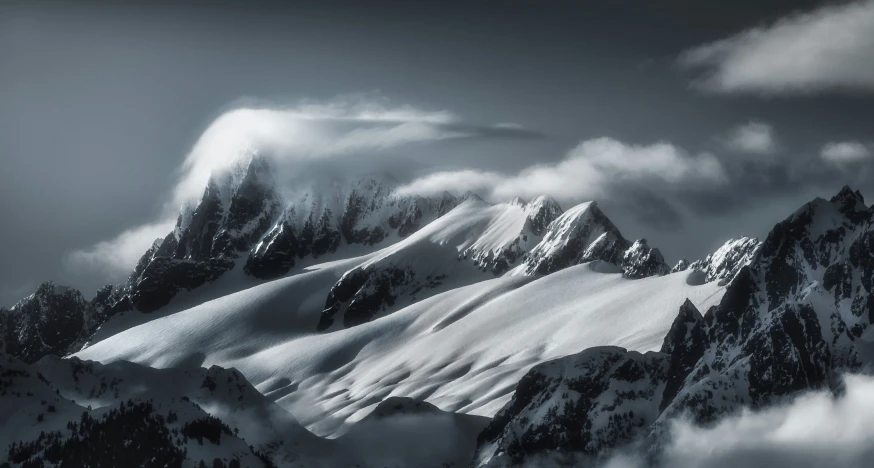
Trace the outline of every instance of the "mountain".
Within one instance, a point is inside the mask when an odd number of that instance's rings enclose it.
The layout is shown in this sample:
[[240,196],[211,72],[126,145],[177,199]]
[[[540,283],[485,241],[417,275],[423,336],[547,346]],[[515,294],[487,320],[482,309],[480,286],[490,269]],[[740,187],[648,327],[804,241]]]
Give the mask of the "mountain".
[[468,199],[447,214],[405,239],[377,252],[372,258],[343,274],[328,294],[318,327],[321,332],[337,326],[350,327],[369,321],[380,314],[385,314],[444,291],[500,276],[524,257],[529,249],[539,241],[561,209],[555,201],[546,197],[540,197],[528,203],[518,199],[505,203],[491,205],[477,198]]
[[149,313],[164,306],[180,291],[194,289],[213,281],[241,262],[245,274],[261,279],[276,278],[289,272],[296,262],[306,257],[314,259],[334,253],[343,245],[375,246],[392,236],[403,238],[451,209],[457,202],[449,193],[433,199],[395,194],[395,182],[386,178],[372,178],[350,182],[330,181],[329,187],[305,193],[286,201],[265,158],[255,155],[236,164],[229,172],[211,176],[199,203],[193,210],[183,209],[172,232],[153,246],[140,260],[125,288],[126,293],[116,310],[133,309]]
[[[763,408],[812,388],[839,391],[839,374],[868,367],[874,262],[868,262],[874,216],[859,193],[846,188],[830,200],[816,199],[776,226],[762,242],[751,238],[732,239],[702,260],[670,266],[645,240],[628,241],[593,201],[564,210],[549,197],[490,204],[472,194],[426,198],[396,195],[393,181],[383,176],[331,183],[293,193],[278,188],[266,163],[255,157],[210,180],[198,205],[183,211],[173,232],[150,247],[125,285],[103,287],[90,302],[77,291],[48,283],[1,315],[4,368],[0,370],[2,427],[0,442],[13,445],[5,456],[16,463],[56,460],[67,448],[81,450],[82,434],[99,441],[128,423],[138,438],[158,445],[130,444],[110,436],[106,451],[81,452],[89,457],[111,456],[137,465],[147,451],[162,450],[168,465],[204,462],[246,466],[415,466],[539,464],[542,456],[586,464],[630,444],[657,461],[674,418],[687,414],[696,423],[712,423],[743,408]],[[92,457],[66,461],[86,465]]]
[[338,326],[347,327],[355,326],[441,292],[502,275],[547,275],[568,267],[597,260],[617,265],[626,277],[636,279],[667,274],[670,269],[657,249],[649,248],[644,238],[633,243],[624,239],[619,231],[594,202],[580,204],[563,213],[558,203],[548,197],[538,197],[529,203],[517,198],[507,203],[491,205],[479,199],[467,200],[447,214],[408,238],[378,252],[373,258],[344,274],[328,294],[318,329],[324,331]]
[[[29,366],[7,354],[0,357],[0,439],[9,444],[0,459],[18,466],[42,466],[46,464],[70,466],[194,466],[201,460],[212,466],[274,466],[272,458],[299,462],[301,457],[297,450],[322,441],[305,431],[291,418],[248,384],[237,371],[221,369],[156,370],[128,363],[118,363],[107,366],[73,359],[63,360],[49,356]],[[313,466],[306,463],[286,463],[285,466]],[[297,440],[288,446],[282,443],[286,439]],[[271,456],[258,450],[255,446],[269,451]]]
[[696,261],[688,265],[688,269],[696,270],[704,273],[703,282],[719,281],[724,284],[734,278],[743,266],[748,265],[762,244],[757,238],[740,237],[729,240],[713,253],[709,255],[704,259]]
[[704,271],[717,272],[735,269],[737,252],[747,252],[750,259],[729,283],[722,299],[702,316],[692,303],[683,304],[658,353],[641,353],[618,347],[595,348],[535,367],[521,380],[514,395],[480,436],[476,463],[480,466],[501,466],[533,459],[555,451],[582,457],[596,457],[637,440],[651,456],[657,459],[671,420],[683,416],[701,424],[714,422],[743,408],[764,408],[810,389],[839,390],[841,373],[858,371],[872,364],[870,349],[874,264],[869,253],[874,242],[874,212],[865,205],[861,194],[846,187],[831,200],[815,199],[775,226],[761,245],[750,239],[731,241],[721,255],[707,257],[711,267]]
[[595,260],[602,260],[620,266],[628,277],[635,278],[666,274],[670,269],[657,249],[649,248],[644,238],[632,243],[625,239],[616,227],[598,207],[596,202],[589,202],[575,206],[550,223],[542,240],[531,251],[523,263],[514,271],[519,274],[548,274],[570,266]]
[[112,303],[117,299],[117,291],[111,286],[102,287],[90,301],[86,301],[81,293],[77,290],[48,282],[39,286],[35,293],[21,300],[8,310],[0,309],[0,351],[16,356],[27,362],[34,362],[46,354],[63,355],[82,346],[85,340],[109,316]]
[[321,314],[321,294],[358,260],[350,259],[259,285],[134,327],[99,341],[75,355],[83,359],[108,363],[124,360],[163,369],[193,364],[236,368],[263,393],[291,413],[308,429],[320,436],[339,437],[388,396],[406,397],[430,403],[445,411],[491,417],[511,396],[517,382],[535,364],[579,352],[590,346],[617,345],[643,352],[659,349],[680,305],[688,298],[703,309],[718,302],[725,288],[715,283],[690,286],[685,273],[629,280],[616,267],[600,261],[571,267],[547,276],[501,276],[446,291],[360,325],[316,333],[314,327]]

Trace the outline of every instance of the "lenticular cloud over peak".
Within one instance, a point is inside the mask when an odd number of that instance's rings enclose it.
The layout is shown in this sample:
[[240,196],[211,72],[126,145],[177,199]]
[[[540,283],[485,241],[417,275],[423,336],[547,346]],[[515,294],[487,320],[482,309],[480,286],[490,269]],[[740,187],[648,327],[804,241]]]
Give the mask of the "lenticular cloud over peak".
[[384,152],[403,145],[470,136],[463,132],[447,129],[444,125],[457,121],[457,117],[446,111],[426,112],[408,105],[390,106],[385,98],[371,100],[361,95],[339,97],[324,103],[305,101],[299,105],[286,108],[280,107],[240,108],[231,110],[218,117],[202,134],[182,164],[180,181],[175,190],[173,202],[176,205],[198,199],[211,173],[226,170],[239,160],[253,154],[261,154],[290,176],[300,177],[302,169],[313,163],[342,158],[366,158],[377,152]]

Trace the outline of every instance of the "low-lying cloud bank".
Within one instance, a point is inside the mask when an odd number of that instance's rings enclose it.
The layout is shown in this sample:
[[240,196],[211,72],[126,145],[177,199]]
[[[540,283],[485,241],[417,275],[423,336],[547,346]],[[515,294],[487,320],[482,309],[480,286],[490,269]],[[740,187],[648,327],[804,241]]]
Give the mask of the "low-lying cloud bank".
[[727,93],[745,92],[767,94],[806,93],[838,89],[874,92],[874,0],[866,0],[825,6],[809,12],[787,16],[770,25],[746,30],[733,36],[695,47],[684,52],[678,60],[682,66],[702,71],[695,84],[708,91]]
[[576,466],[591,466],[601,468],[818,468],[826,467],[863,468],[871,467],[874,460],[874,379],[870,376],[850,375],[845,377],[845,392],[837,397],[826,391],[814,392],[802,395],[787,403],[756,412],[747,410],[723,419],[711,427],[701,427],[682,420],[673,422],[665,439],[667,443],[658,455],[647,457],[637,448],[622,450],[606,459],[598,461],[581,455],[553,453],[528,459],[523,466],[549,468]]
[[[661,455],[659,467],[714,468],[744,467],[751,468],[816,468],[828,466],[847,468],[871,467],[874,462],[874,377],[851,375],[845,378],[845,392],[837,398],[827,392],[810,393],[799,397],[790,403],[757,412],[745,411],[741,414],[727,418],[710,428],[702,428],[686,422],[676,422],[671,429],[672,440]],[[625,455],[610,460],[604,467],[621,468],[642,468],[647,465],[632,457]]]
[[608,197],[616,190],[626,190],[630,187],[644,186],[666,190],[679,186],[695,186],[726,183],[727,175],[719,160],[713,154],[703,153],[693,155],[669,143],[661,142],[648,145],[631,145],[609,138],[599,138],[584,141],[567,153],[563,160],[555,164],[531,166],[515,174],[469,170],[436,172],[415,180],[400,188],[400,193],[430,195],[446,190],[455,193],[471,190],[485,194],[488,199],[506,200],[516,196],[531,198],[543,194],[549,194],[560,200],[571,201]]

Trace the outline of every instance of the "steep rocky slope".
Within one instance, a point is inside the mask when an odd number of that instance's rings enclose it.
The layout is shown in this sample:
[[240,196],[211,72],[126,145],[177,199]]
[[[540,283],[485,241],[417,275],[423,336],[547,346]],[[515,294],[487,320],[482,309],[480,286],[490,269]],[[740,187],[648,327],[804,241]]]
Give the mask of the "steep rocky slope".
[[[644,447],[656,457],[670,419],[684,415],[699,423],[713,422],[744,407],[763,408],[809,389],[838,389],[840,373],[857,372],[871,365],[871,324],[874,319],[874,262],[870,251],[874,244],[874,212],[866,207],[861,195],[846,187],[831,200],[815,199],[775,226],[759,248],[752,240],[731,243],[745,245],[740,251],[753,251],[749,264],[739,269],[719,304],[701,315],[691,303],[684,304],[658,353],[641,354],[620,348],[593,349],[533,368],[520,383],[513,398],[480,436],[477,464],[501,466],[554,451],[595,457],[635,440],[646,440]],[[727,266],[733,262],[713,262]]]

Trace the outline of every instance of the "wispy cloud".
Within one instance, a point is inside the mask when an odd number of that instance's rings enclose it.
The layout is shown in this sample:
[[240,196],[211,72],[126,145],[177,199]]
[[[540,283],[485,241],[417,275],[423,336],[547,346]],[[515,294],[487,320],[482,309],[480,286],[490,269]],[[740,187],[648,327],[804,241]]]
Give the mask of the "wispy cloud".
[[682,65],[703,72],[695,84],[706,90],[729,93],[746,92],[769,94],[802,93],[839,89],[874,91],[874,1],[867,0],[843,4],[826,6],[809,12],[787,16],[770,25],[746,30],[733,36],[687,50],[678,59]]
[[729,135],[723,141],[725,147],[731,150],[739,152],[757,155],[769,155],[774,153],[777,149],[777,145],[772,126],[766,123],[759,121],[751,121],[733,129]]
[[483,193],[489,198],[495,200],[506,200],[515,196],[532,197],[543,194],[548,194],[560,200],[578,200],[609,196],[617,190],[629,192],[638,187],[643,187],[649,190],[659,186],[667,190],[676,185],[696,186],[726,183],[726,175],[720,161],[710,153],[690,154],[684,150],[671,144],[662,142],[649,145],[632,145],[608,138],[599,138],[582,142],[568,153],[563,160],[555,164],[531,166],[515,174],[468,170],[439,172],[428,175],[411,182],[400,189],[404,193],[432,194],[445,190],[459,192],[469,189]]
[[123,279],[156,238],[168,235],[181,206],[198,202],[211,175],[218,174],[231,168],[240,159],[255,153],[265,156],[272,163],[279,181],[306,180],[330,168],[340,166],[345,173],[357,169],[372,172],[390,169],[400,159],[409,158],[409,152],[393,151],[413,145],[433,143],[450,139],[494,138],[530,138],[538,134],[518,126],[473,125],[465,122],[448,110],[425,110],[405,104],[395,104],[377,92],[340,96],[328,101],[303,100],[293,105],[283,106],[255,103],[227,111],[214,120],[198,139],[178,169],[178,180],[158,220],[128,230],[111,239],[69,253],[64,260],[68,270],[97,272],[113,282]]
[[172,230],[175,220],[171,218],[166,220],[139,226],[125,231],[111,239],[100,242],[87,248],[71,252],[64,259],[65,267],[72,272],[79,272],[86,271],[100,275],[107,282],[114,282],[124,278],[129,275],[139,259],[153,243],[156,239],[163,238]]
[[869,146],[859,142],[854,141],[850,142],[831,142],[824,145],[820,154],[824,161],[840,166],[850,165],[861,162],[870,161],[873,155]]

